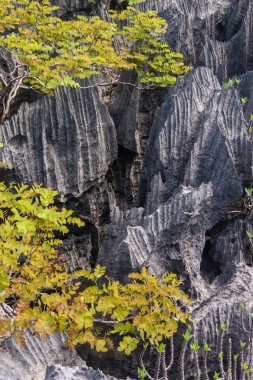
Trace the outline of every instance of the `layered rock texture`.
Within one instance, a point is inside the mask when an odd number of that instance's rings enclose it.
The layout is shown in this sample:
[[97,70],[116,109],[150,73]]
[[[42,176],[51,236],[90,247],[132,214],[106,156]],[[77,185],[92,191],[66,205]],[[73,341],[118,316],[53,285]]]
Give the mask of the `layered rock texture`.
[[101,371],[87,367],[84,361],[79,357],[75,351],[66,350],[65,343],[66,337],[63,335],[56,334],[48,339],[44,342],[28,333],[26,336],[26,346],[22,349],[16,345],[14,341],[10,339],[4,342],[4,347],[1,346],[0,375],[0,379],[21,380],[31,379],[42,380],[107,380],[117,380],[113,377],[104,375]]
[[[182,51],[193,69],[172,88],[150,92],[142,92],[130,85],[118,85],[107,98],[87,81],[82,85],[89,88],[75,90],[63,89],[57,91],[55,98],[43,97],[32,103],[23,103],[16,114],[4,124],[2,131],[4,142],[3,159],[9,162],[11,173],[1,169],[3,176],[14,176],[25,182],[38,182],[60,191],[62,200],[77,211],[88,221],[86,236],[68,237],[73,246],[70,253],[75,266],[75,246],[79,256],[92,256],[93,263],[98,262],[106,266],[109,274],[123,281],[128,273],[146,264],[156,275],[168,270],[177,273],[184,282],[184,288],[193,298],[192,314],[195,328],[193,336],[217,346],[220,323],[230,324],[228,333],[234,338],[243,339],[244,335],[240,322],[240,304],[244,303],[249,310],[252,306],[253,278],[252,243],[246,232],[253,228],[251,199],[244,196],[244,188],[252,186],[253,143],[249,130],[249,118],[253,111],[253,4],[251,0],[148,0],[141,8],[158,10],[168,22],[167,39],[173,49]],[[0,360],[0,379],[50,379],[103,379],[103,375],[85,367],[75,355],[63,352],[61,339],[57,337],[42,344],[29,335],[27,347],[19,351],[10,340]],[[185,380],[193,379],[192,355],[188,354],[185,360]],[[80,352],[88,363],[100,362],[103,358]],[[138,80],[133,74],[123,73],[121,80],[133,84]],[[173,380],[182,380],[175,363],[170,375]],[[80,2],[76,1],[68,5],[71,11],[80,10]],[[224,88],[224,82],[233,77],[241,80]],[[109,360],[104,368],[107,373],[114,367]],[[64,367],[65,355],[70,356]],[[243,105],[241,98],[249,98]],[[129,375],[125,369],[121,376]],[[49,353],[53,346],[54,356]],[[177,345],[174,352],[180,353]],[[210,372],[214,369],[210,361]]]

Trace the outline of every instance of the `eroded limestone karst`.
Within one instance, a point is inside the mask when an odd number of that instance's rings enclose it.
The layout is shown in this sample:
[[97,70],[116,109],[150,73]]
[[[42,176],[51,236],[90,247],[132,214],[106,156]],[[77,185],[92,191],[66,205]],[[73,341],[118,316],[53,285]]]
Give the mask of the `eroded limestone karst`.
[[[58,90],[55,98],[44,97],[34,102],[23,103],[16,114],[4,124],[3,133],[5,143],[3,157],[15,170],[15,175],[24,182],[38,182],[59,190],[63,200],[82,212],[90,225],[89,252],[97,262],[107,266],[109,274],[122,280],[131,271],[147,264],[156,274],[168,269],[180,275],[193,300],[193,317],[196,337],[215,345],[218,340],[218,328],[222,322],[230,324],[230,333],[243,336],[239,323],[240,315],[238,304],[244,303],[251,308],[253,287],[252,248],[246,233],[253,225],[251,211],[241,202],[244,186],[252,186],[252,168],[253,146],[247,122],[253,108],[253,4],[251,0],[148,0],[141,8],[158,10],[168,22],[167,38],[172,48],[182,52],[194,69],[172,87],[163,91],[142,93],[131,85],[120,85],[109,92],[109,100],[95,88],[79,90]],[[60,337],[53,338],[54,357],[47,346],[37,343],[36,338],[30,337],[29,344],[22,350],[18,350],[10,343],[0,362],[0,377],[7,379],[29,379],[44,371],[41,378],[58,379],[62,372],[66,379],[79,379],[77,367],[82,365],[77,356],[66,364],[73,369],[51,368],[56,362],[65,363]],[[238,84],[224,89],[223,84],[232,76],[242,80]],[[124,72],[122,80],[134,84],[137,78]],[[191,379],[191,358],[188,354],[186,379]],[[71,3],[70,11],[78,9],[78,1]],[[243,106],[241,97],[248,97],[248,102]],[[173,379],[181,380],[173,371]],[[110,362],[106,372],[110,372]]]

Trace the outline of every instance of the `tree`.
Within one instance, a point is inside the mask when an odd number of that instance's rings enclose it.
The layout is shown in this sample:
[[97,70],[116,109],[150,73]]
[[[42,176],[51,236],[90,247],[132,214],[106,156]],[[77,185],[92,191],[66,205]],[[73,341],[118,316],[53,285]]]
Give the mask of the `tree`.
[[149,85],[167,86],[175,83],[176,77],[186,73],[189,69],[183,62],[182,54],[170,51],[168,45],[161,42],[167,25],[165,20],[157,16],[156,11],[143,12],[132,6],[120,12],[110,11],[109,21],[103,20],[97,16],[88,17],[78,16],[75,20],[64,21],[54,15],[58,7],[52,6],[49,0],[34,1],[30,0],[0,0],[0,62],[0,103],[2,107],[2,114],[0,125],[9,116],[11,105],[21,90],[32,89],[50,95],[59,86],[66,86],[79,87],[81,79],[99,75],[102,69],[111,70],[135,70],[139,75],[141,83]]
[[146,268],[142,268],[141,273],[133,273],[129,275],[129,282],[124,285],[105,276],[105,268],[98,266],[92,271],[80,269],[69,271],[68,258],[60,253],[61,239],[54,234],[64,234],[68,232],[67,224],[73,224],[81,227],[85,224],[78,218],[73,216],[73,212],[64,208],[58,209],[54,204],[54,198],[57,192],[34,185],[30,188],[25,185],[16,186],[12,183],[8,188],[0,182],[0,303],[10,317],[0,321],[0,337],[10,333],[14,336],[19,344],[23,344],[25,332],[29,329],[44,339],[50,334],[63,331],[67,333],[69,347],[87,343],[98,351],[106,351],[114,345],[112,337],[116,334],[120,339],[117,346],[119,350],[129,355],[139,346],[141,342],[161,349],[161,344],[172,337],[177,330],[179,322],[185,323],[190,316],[183,308],[190,303],[188,296],[178,288],[182,282],[175,274],[165,274],[160,278],[152,275]]

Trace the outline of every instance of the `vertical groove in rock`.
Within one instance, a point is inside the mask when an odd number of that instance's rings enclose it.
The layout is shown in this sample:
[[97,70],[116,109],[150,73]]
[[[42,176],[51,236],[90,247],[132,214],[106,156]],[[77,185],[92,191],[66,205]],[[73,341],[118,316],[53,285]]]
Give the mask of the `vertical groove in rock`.
[[17,114],[4,124],[3,128],[4,150],[4,158],[9,164],[10,168],[15,167],[23,182],[42,183],[47,187],[59,190],[63,194],[71,194],[78,196],[90,188],[93,183],[98,183],[103,180],[110,164],[114,161],[117,155],[117,146],[114,125],[105,107],[100,100],[97,90],[95,88],[87,90],[58,89],[54,97],[45,97],[32,104],[25,103],[20,108]]
[[[4,124],[3,134],[5,143],[3,160],[8,161],[23,181],[36,182],[58,189],[67,200],[67,204],[87,219],[87,234],[76,240],[69,237],[65,248],[72,252],[73,244],[79,244],[79,249],[73,249],[72,265],[80,264],[80,251],[85,250],[83,242],[87,241],[87,253],[98,251],[98,262],[107,266],[109,274],[121,280],[130,272],[147,264],[156,275],[166,270],[176,272],[184,282],[184,288],[193,298],[194,337],[218,346],[220,323],[229,321],[235,340],[242,337],[239,324],[238,301],[252,307],[253,255],[247,232],[253,228],[252,215],[239,202],[245,185],[252,186],[252,168],[253,150],[252,137],[248,132],[248,123],[253,107],[253,57],[253,3],[249,0],[148,0],[140,9],[156,9],[169,23],[165,38],[173,49],[184,53],[187,61],[195,68],[174,86],[161,93],[141,94],[133,87],[118,85],[112,95],[108,110],[101,101],[97,90],[58,90],[55,99],[45,97],[32,104],[23,104],[17,114]],[[38,343],[37,338],[29,337],[26,351],[20,352],[9,342],[8,350],[1,358],[3,364],[0,370],[8,380],[6,368],[15,380],[15,371],[10,361],[17,356],[22,378],[33,372],[31,368],[38,365],[39,370],[50,365],[47,372],[48,380],[56,379],[64,375],[78,379],[78,370],[51,366],[47,354],[53,348],[63,360],[65,355],[56,343],[47,342],[51,349]],[[68,6],[69,11],[89,12],[86,1],[65,1],[54,1]],[[186,380],[190,379],[194,370],[192,352],[186,358]],[[231,77],[240,77],[240,84],[226,88],[222,85]],[[121,78],[136,84],[135,75],[123,73]],[[138,187],[137,208],[128,209],[132,205]],[[241,105],[241,97],[248,97],[248,103]],[[211,372],[215,364],[215,357],[209,363]],[[177,372],[172,372],[172,379],[179,380]],[[153,126],[149,131],[156,108]],[[101,13],[106,18],[105,9]]]
[[201,124],[202,113],[208,103],[214,95],[215,92],[220,90],[220,86],[217,80],[209,69],[197,69],[196,71],[188,75],[185,79],[179,80],[176,91],[174,87],[169,91],[163,105],[157,114],[150,135],[149,144],[145,155],[139,190],[139,194],[137,204],[144,205],[145,202],[147,212],[154,210],[161,201],[169,198],[174,190],[183,179],[185,168],[185,164],[189,159],[190,153],[198,134]]

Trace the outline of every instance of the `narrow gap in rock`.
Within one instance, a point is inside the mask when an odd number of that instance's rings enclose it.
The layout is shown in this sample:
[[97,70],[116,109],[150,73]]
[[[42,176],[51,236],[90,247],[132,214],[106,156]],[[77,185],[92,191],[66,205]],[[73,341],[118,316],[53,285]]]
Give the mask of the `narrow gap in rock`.
[[106,178],[113,188],[117,204],[118,207],[122,210],[126,210],[133,205],[133,186],[131,181],[130,174],[132,167],[133,162],[136,155],[136,153],[124,147],[119,145],[118,148],[118,156],[107,172]]
[[122,11],[120,10],[125,10],[129,4],[128,5],[128,1],[120,1],[120,2],[117,0],[111,0],[110,3],[110,9],[113,10]]
[[10,139],[10,140],[9,144],[14,147],[26,147],[24,146],[28,143],[28,139],[27,136],[20,134],[18,134],[16,135]]
[[252,267],[253,265],[253,256],[252,249],[250,243],[249,243],[245,245],[244,250],[244,256],[245,262],[248,267]]
[[[79,259],[83,258],[88,262],[86,263],[92,267],[96,265],[99,248],[99,235],[100,231],[95,224],[91,219],[91,215],[89,215],[89,211],[87,205],[87,200],[81,197],[78,199],[69,194],[67,200],[64,204],[60,202],[58,204],[59,206],[63,206],[74,211],[74,216],[80,217],[81,215],[84,217],[80,218],[83,220],[85,224],[84,228],[79,228],[74,225],[68,225],[69,233],[63,236],[59,237],[66,241],[71,235],[75,241],[73,245],[75,245],[78,249],[78,245],[86,247],[82,250],[77,250]],[[86,215],[85,218],[83,215]]]
[[210,253],[212,246],[212,241],[208,233],[206,235],[206,241],[205,246],[203,250],[201,262],[200,267],[200,272],[203,278],[206,282],[211,284],[219,275],[221,275],[222,271],[219,264],[212,259],[209,253]]
[[249,8],[249,3],[250,5],[251,0],[243,0],[237,1],[239,0],[234,0],[234,4],[230,10],[230,14],[227,15],[228,20],[226,24],[226,41],[228,41],[232,39],[232,37],[236,35],[242,27],[245,20],[245,17]]
[[216,40],[221,42],[225,42],[226,40],[226,31],[227,27],[224,23],[224,21],[221,21],[221,22],[217,24],[215,29],[216,35]]

